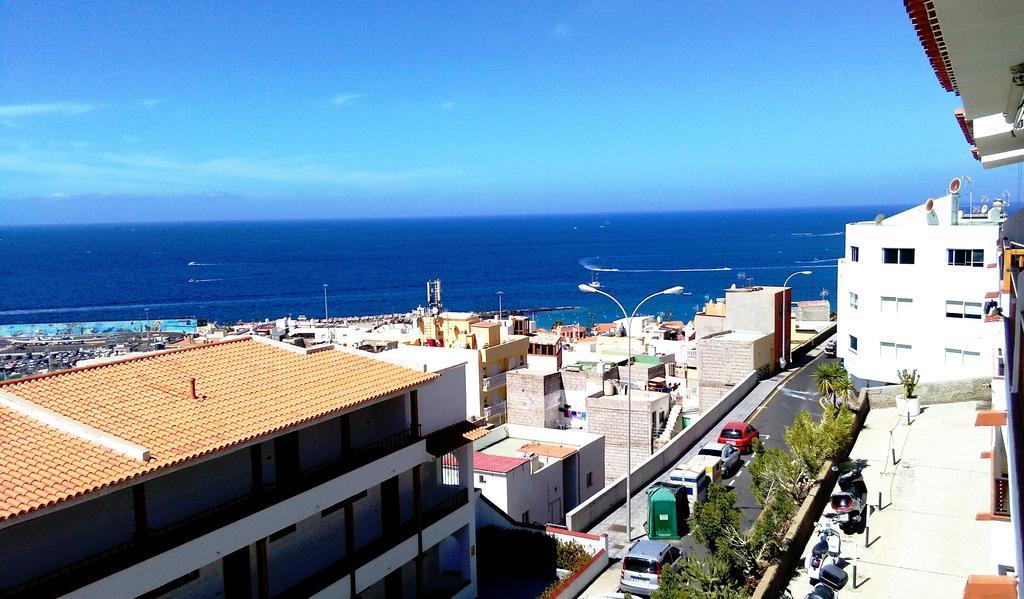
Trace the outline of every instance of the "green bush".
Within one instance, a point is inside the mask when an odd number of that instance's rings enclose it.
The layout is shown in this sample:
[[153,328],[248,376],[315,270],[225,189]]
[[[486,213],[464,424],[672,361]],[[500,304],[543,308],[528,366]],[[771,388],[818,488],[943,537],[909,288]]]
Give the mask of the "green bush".
[[853,437],[853,432],[856,418],[854,413],[844,405],[837,410],[826,410],[821,421],[815,422],[808,410],[801,410],[790,427],[786,429],[784,438],[795,459],[812,475],[818,472],[826,460],[832,459],[844,453],[849,447]]
[[587,564],[592,556],[583,545],[575,541],[567,541],[569,542],[558,541],[556,567],[574,572]]
[[750,549],[754,562],[760,566],[766,566],[777,558],[785,548],[783,543],[789,523],[796,511],[796,505],[792,496],[785,492],[778,492],[773,494],[766,505],[760,517],[754,524],[749,533]]
[[651,599],[738,599],[747,597],[747,593],[730,577],[730,568],[729,564],[713,556],[709,556],[704,561],[692,556],[686,556],[675,565],[662,570],[659,580],[659,588],[651,595]]
[[[575,541],[557,541],[556,554],[556,568],[568,570],[570,574],[584,567],[590,560],[592,556],[583,545]],[[549,585],[537,599],[549,599],[562,582],[560,578]]]

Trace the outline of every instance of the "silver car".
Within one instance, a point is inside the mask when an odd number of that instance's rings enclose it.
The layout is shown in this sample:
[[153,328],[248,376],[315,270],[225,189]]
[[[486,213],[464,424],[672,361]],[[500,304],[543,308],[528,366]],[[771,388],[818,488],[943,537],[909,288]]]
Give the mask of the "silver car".
[[649,595],[658,588],[660,574],[665,567],[674,564],[682,555],[679,549],[665,542],[643,539],[634,543],[623,560],[619,587],[619,591],[645,596]]
[[721,459],[720,469],[720,473],[723,478],[727,477],[737,469],[740,464],[740,453],[734,446],[716,442],[711,442],[704,445],[697,454],[703,456],[712,456]]

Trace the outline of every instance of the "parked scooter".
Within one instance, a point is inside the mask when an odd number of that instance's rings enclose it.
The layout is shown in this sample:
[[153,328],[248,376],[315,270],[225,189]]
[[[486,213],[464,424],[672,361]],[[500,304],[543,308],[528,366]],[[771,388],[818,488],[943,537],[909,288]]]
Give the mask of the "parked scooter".
[[[841,538],[838,531],[834,529],[830,518],[824,523],[815,524],[815,530],[819,532],[818,542],[813,545],[810,553],[805,559],[805,567],[811,584],[815,584],[819,581],[822,569],[829,565],[838,565],[841,549]],[[831,514],[825,517],[832,518]]]
[[815,585],[811,593],[805,596],[805,599],[834,599],[837,595],[836,591],[841,590],[847,584],[848,578],[847,573],[838,566],[833,563],[822,568],[820,575],[820,583]]
[[833,471],[840,471],[838,482],[841,492],[831,495],[831,508],[836,512],[836,520],[844,533],[849,534],[863,533],[866,523],[865,512],[868,508],[867,489],[862,473],[867,464],[866,460],[856,460],[832,467]]

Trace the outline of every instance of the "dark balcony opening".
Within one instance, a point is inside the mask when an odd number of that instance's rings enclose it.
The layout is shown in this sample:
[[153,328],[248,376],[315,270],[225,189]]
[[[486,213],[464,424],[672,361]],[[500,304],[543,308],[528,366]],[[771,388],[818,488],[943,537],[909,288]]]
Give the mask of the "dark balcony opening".
[[148,529],[147,534],[8,589],[0,589],[0,598],[23,596],[45,596],[60,595],[105,577],[287,499],[297,495],[422,440],[419,427],[412,427],[376,440],[353,450],[348,454],[304,472],[297,472],[288,482],[279,478],[277,482],[265,484],[262,493],[252,493],[226,502],[163,527]]

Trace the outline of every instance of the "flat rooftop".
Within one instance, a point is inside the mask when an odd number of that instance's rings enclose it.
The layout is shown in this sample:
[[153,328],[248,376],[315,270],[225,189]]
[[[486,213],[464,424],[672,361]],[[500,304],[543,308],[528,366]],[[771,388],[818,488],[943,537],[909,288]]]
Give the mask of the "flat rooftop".
[[[981,451],[991,450],[991,428],[975,426],[976,401],[926,406],[921,415],[908,424],[893,408],[871,409],[850,457],[869,461],[864,473],[871,501],[877,504],[878,491],[882,491],[882,509],[869,515],[870,547],[865,547],[865,535],[843,536],[841,556],[852,562],[855,555],[859,557],[857,589],[853,586],[852,565],[845,568],[852,579],[841,592],[843,597],[961,597],[969,574],[993,574],[994,552],[999,544],[993,538],[993,522],[976,521],[976,513],[989,510],[991,476],[989,460],[979,458]],[[801,570],[790,586],[794,597],[802,597],[811,590],[805,573]],[[1012,564],[1012,543],[1008,537],[1002,545]],[[814,534],[801,555],[806,556],[817,538]],[[896,448],[897,466],[892,465],[891,446]]]
[[491,455],[513,457],[520,457],[518,454],[528,452],[549,457],[562,458],[576,452],[580,446],[567,443],[554,443],[518,437],[507,437],[490,445],[477,449],[477,451]]

